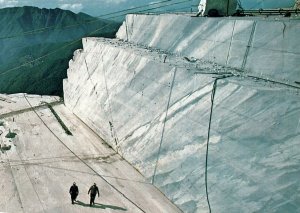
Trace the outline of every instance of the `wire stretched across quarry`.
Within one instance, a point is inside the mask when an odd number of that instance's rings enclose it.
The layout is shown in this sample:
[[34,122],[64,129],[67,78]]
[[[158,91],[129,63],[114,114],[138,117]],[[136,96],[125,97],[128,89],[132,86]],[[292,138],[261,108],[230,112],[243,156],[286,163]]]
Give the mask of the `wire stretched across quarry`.
[[90,169],[98,176],[103,180],[111,187],[121,195],[127,200],[140,210],[140,211],[145,212],[144,210],[133,201],[129,198],[112,184],[107,180],[100,174],[88,164],[80,157],[74,152],[58,137],[49,127],[36,111],[27,98],[25,94],[24,93],[24,97],[27,102],[32,109],[32,110],[42,122],[48,130],[52,133],[54,137],[58,139],[58,141],[70,151],[73,155]]
[[[77,39],[57,49],[53,51],[39,57],[27,62],[16,67],[10,69],[4,72],[0,73],[0,76],[8,73],[12,71],[16,70],[29,64],[37,61],[47,57],[54,54],[63,49],[74,44],[74,43],[79,42],[82,38],[78,39]],[[88,34],[87,36],[89,36],[107,27],[112,25],[113,23],[109,24],[108,24],[103,27],[100,28]]]
[[[13,68],[7,70],[1,73],[0,72],[0,76],[4,75],[15,70],[21,69],[20,68],[32,63],[47,57],[76,43],[77,42],[78,42],[83,38],[79,38],[53,51],[36,58]],[[45,32],[44,31],[51,29],[58,30],[54,27],[50,27],[52,28],[43,28],[35,30],[30,32],[31,31],[26,32],[23,34],[12,36],[4,37],[0,37],[0,39],[10,38],[29,35]],[[136,11],[136,13],[149,11],[169,6],[181,4],[192,0],[184,0],[182,1],[168,4],[153,8],[146,9],[144,10]],[[101,30],[102,30],[116,23],[109,23],[111,24],[107,24],[100,28],[96,29],[96,30],[89,33],[82,37],[90,36]],[[108,18],[112,20],[125,15],[127,14],[123,14]],[[71,25],[65,27],[67,28],[77,26],[80,24],[74,24],[76,25]],[[152,5],[159,3],[168,2],[166,1],[160,1],[162,2],[158,2],[151,4]],[[145,7],[150,5],[145,5],[143,6],[139,6],[141,7]],[[116,12],[114,13],[120,13],[118,12],[120,11]],[[174,1],[172,0],[167,0],[170,1]],[[132,9],[127,9],[130,10]],[[64,28],[59,28],[62,29]]]
[[[180,4],[187,2],[192,0],[184,0],[177,2],[166,4],[166,3],[174,1],[179,1],[177,0],[162,0],[164,1],[160,1],[147,4],[118,11],[96,16],[93,18],[103,18],[107,16],[116,15],[114,16],[103,19],[106,20],[113,20],[115,19],[126,15],[129,14],[128,11],[133,11],[134,13],[138,13],[145,12],[153,10],[170,6]],[[0,37],[0,40],[7,39],[9,39],[23,36],[27,36],[42,33],[46,31],[53,30],[57,31],[71,28],[86,24],[95,23],[95,22],[104,21],[102,20],[97,20],[99,19],[95,20],[83,21],[75,24],[63,26],[64,27],[59,27],[55,25],[49,27],[45,27],[27,31],[19,34],[7,36]],[[141,10],[135,11],[134,10],[152,6],[155,5],[159,5],[160,3],[160,6],[150,8]]]

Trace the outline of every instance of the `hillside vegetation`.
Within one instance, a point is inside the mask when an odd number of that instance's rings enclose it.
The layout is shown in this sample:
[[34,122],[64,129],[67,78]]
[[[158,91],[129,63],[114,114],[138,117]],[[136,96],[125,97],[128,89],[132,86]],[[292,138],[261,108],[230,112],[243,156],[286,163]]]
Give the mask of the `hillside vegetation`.
[[[0,93],[13,93],[24,92],[33,94],[50,95],[62,95],[63,90],[62,85],[62,79],[66,77],[66,71],[68,67],[68,61],[73,57],[73,51],[81,47],[81,43],[80,38],[87,36],[98,36],[112,38],[115,34],[120,25],[119,23],[95,18],[83,13],[76,14],[70,11],[58,9],[41,9],[34,7],[29,7],[25,7],[5,8],[0,10],[0,89]],[[41,56],[46,55],[54,51],[54,53],[42,58],[35,60]],[[102,29],[92,34],[91,33],[98,29]]]

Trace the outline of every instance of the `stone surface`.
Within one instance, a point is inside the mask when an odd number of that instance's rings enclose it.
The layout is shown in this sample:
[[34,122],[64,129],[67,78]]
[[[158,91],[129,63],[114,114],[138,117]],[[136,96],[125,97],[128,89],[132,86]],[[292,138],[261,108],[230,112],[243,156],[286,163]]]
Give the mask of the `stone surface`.
[[[218,81],[212,117],[208,161],[208,191],[213,212],[223,212],[284,211],[295,212],[299,211],[299,186],[298,182],[300,157],[300,150],[294,148],[300,145],[300,107],[299,90],[283,85],[249,77],[244,73],[235,73],[233,69],[191,57],[185,57],[162,51],[114,40],[87,38],[82,40],[84,49],[76,52],[68,71],[68,78],[64,82],[65,100],[66,106],[112,146],[120,154],[173,202],[185,212],[208,212],[205,189],[205,170],[206,148],[213,83],[216,77],[222,77],[224,73],[234,73],[235,75]],[[156,42],[163,42],[164,38],[157,38]]]
[[[146,181],[144,177],[114,151],[97,135],[77,117],[73,114],[63,105],[59,104],[53,107],[61,119],[70,130],[74,136],[67,135],[48,108],[37,108],[36,113],[31,110],[6,117],[1,120],[0,129],[3,133],[0,138],[2,148],[4,144],[11,145],[11,150],[0,152],[0,212],[28,213],[47,212],[51,213],[80,212],[97,212],[101,211],[112,212],[180,212],[162,193]],[[96,198],[96,205],[90,208],[88,190],[93,183],[97,183],[101,196]],[[71,204],[69,189],[75,180],[79,188],[79,195],[75,204]],[[5,135],[10,131],[16,133],[15,138],[6,138]],[[39,100],[32,97],[27,97],[31,104]],[[12,98],[17,101],[16,95]],[[21,101],[25,96],[20,96]]]
[[263,18],[257,17],[251,18],[247,17],[243,18],[233,17],[212,18],[202,17],[191,17],[183,15],[165,14],[167,15],[137,15],[133,14],[128,16],[116,35],[120,39],[181,55],[210,61],[242,70],[257,76],[261,76],[278,81],[296,85],[295,81],[300,81],[299,65],[300,57],[299,49],[300,43],[298,36],[300,33],[300,20],[291,18]]

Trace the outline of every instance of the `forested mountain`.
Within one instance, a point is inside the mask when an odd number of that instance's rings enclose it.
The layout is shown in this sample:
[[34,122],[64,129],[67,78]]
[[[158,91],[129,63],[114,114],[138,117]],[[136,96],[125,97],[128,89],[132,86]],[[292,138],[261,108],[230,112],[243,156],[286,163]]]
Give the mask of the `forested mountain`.
[[[0,10],[0,93],[14,93],[23,92],[37,94],[62,95],[62,79],[66,77],[66,73],[68,66],[68,62],[72,57],[73,51],[81,47],[81,42],[80,38],[88,36],[114,37],[117,30],[121,23],[95,18],[83,13],[76,14],[70,11],[59,9],[43,9],[25,6],[26,7],[5,8]],[[46,55],[46,57],[40,57]]]

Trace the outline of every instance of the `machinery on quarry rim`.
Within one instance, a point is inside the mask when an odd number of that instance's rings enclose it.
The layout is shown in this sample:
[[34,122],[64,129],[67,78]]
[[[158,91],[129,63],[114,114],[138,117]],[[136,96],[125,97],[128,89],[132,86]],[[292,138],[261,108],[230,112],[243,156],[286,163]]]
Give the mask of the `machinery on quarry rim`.
[[293,9],[289,8],[269,9],[254,9],[244,10],[240,2],[240,0],[200,0],[200,2],[198,8],[198,12],[197,16],[219,17],[222,16],[243,16],[264,15],[268,16],[273,15],[280,15],[285,17],[289,17],[293,14],[298,15],[299,12],[300,14],[300,10],[298,5],[300,5],[299,1],[295,1],[295,5]]

